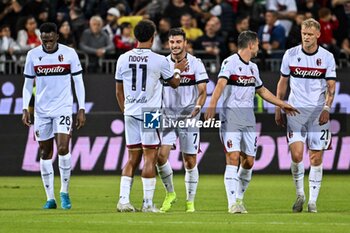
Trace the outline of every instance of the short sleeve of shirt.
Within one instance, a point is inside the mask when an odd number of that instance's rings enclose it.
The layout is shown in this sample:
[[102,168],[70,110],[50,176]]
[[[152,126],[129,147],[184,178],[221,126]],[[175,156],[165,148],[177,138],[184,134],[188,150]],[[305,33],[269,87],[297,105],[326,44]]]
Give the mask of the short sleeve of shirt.
[[82,73],[82,69],[81,65],[80,60],[75,50],[72,49],[71,52],[72,56],[71,65],[71,72],[72,76],[77,75]]
[[330,55],[328,60],[328,64],[326,72],[326,79],[336,79],[336,67],[335,60],[333,56],[334,55]]
[[263,85],[263,83],[260,77],[258,68],[255,64],[254,66],[254,72],[256,81],[255,82],[255,88],[258,89],[262,87]]
[[229,78],[231,74],[230,67],[229,68],[230,63],[228,59],[225,59],[222,64],[221,67],[220,71],[218,75],[218,77],[225,77],[226,79],[230,79]]
[[287,50],[284,55],[283,57],[280,71],[282,76],[287,77],[289,77],[290,73],[289,62],[289,50]]
[[118,59],[116,66],[115,78],[117,82],[123,82],[123,79],[121,73],[121,68],[123,57],[124,56],[120,56]]
[[162,57],[165,59],[162,59],[161,64],[161,76],[162,76],[164,80],[170,80],[173,76],[173,72],[171,68],[170,69],[170,64],[164,56]]
[[36,74],[35,74],[33,62],[31,54],[31,52],[28,52],[26,58],[24,69],[24,76],[27,78],[33,78],[31,79],[35,78]]
[[203,63],[202,63],[201,59],[197,58],[196,61],[196,69],[195,71],[196,83],[208,82],[208,76],[205,68]]

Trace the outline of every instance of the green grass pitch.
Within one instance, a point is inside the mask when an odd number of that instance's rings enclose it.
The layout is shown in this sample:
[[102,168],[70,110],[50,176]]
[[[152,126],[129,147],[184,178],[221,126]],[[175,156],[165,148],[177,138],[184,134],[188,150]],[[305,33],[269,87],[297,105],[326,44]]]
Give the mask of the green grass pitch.
[[[175,186],[178,198],[177,202],[169,213],[162,214],[142,213],[117,213],[116,208],[119,192],[120,176],[72,176],[70,191],[73,208],[67,211],[59,208],[55,210],[42,210],[41,208],[45,201],[45,196],[40,176],[24,177],[0,177],[0,233],[15,232],[38,233],[43,232],[47,233],[60,232],[68,233],[73,232],[140,232],[144,233],[153,232],[162,232],[166,233],[175,232],[202,232],[269,232],[322,232],[341,233],[350,232],[350,190],[349,175],[343,175],[335,176],[326,174],[323,179],[321,193],[318,202],[318,214],[306,213],[304,204],[304,212],[296,214],[291,213],[291,207],[295,198],[294,187],[291,176],[254,175],[245,196],[246,207],[249,213],[245,215],[234,215],[227,213],[227,204],[222,175],[201,175],[195,204],[196,208],[196,213],[185,213],[185,191],[183,179],[184,175],[175,175]],[[142,185],[139,176],[136,176],[131,195],[131,201],[135,206],[140,207],[142,202]],[[164,190],[158,177],[154,201],[159,208],[164,196]],[[59,177],[55,177],[55,184],[56,198],[59,199]],[[308,184],[306,177],[304,182]]]

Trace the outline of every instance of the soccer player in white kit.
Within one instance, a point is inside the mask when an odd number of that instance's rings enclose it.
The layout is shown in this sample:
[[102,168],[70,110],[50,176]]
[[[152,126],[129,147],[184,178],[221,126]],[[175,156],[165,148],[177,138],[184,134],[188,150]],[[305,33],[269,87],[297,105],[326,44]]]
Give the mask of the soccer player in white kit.
[[[226,157],[226,168],[224,176],[224,180],[228,202],[228,213],[247,213],[243,203],[243,197],[246,190],[251,179],[253,166],[256,152],[256,143],[257,139],[255,130],[254,99],[255,92],[257,92],[262,98],[271,103],[280,106],[287,114],[294,115],[298,112],[295,108],[279,99],[264,87],[259,75],[259,71],[257,65],[249,61],[257,55],[259,48],[259,41],[256,33],[251,31],[243,31],[238,38],[238,53],[232,55],[224,60],[218,78],[219,78],[207,110],[205,114],[205,119],[215,118],[216,107],[218,100],[223,92],[223,107],[220,112],[220,119],[222,123],[220,130],[221,139],[224,146]],[[240,161],[240,166],[238,171],[238,165]]]
[[[181,77],[180,86],[176,89],[172,89],[165,81],[163,91],[163,112],[170,121],[193,119],[199,119],[201,109],[205,102],[206,98],[206,84],[208,81],[208,76],[202,61],[194,56],[186,52],[187,41],[185,32],[180,28],[174,28],[169,30],[169,46],[171,53],[167,58],[172,68],[176,61],[180,61],[186,57],[188,61],[188,69],[181,73]],[[182,128],[177,127],[163,129],[162,145],[158,156],[157,169],[166,190],[166,196],[164,201],[160,210],[165,212],[170,210],[171,206],[176,200],[176,195],[173,182],[173,171],[168,160],[171,148],[176,144],[176,139],[179,138],[180,148],[183,155],[183,159],[185,167],[185,182],[187,198],[186,199],[186,212],[195,212],[194,201],[197,188],[199,176],[196,159],[197,154],[199,150],[200,135],[199,128],[195,127]]]
[[[308,212],[317,212],[316,202],[321,185],[322,177],[322,156],[324,150],[330,149],[331,141],[331,133],[329,129],[330,108],[331,108],[335,93],[336,81],[336,67],[334,58],[332,54],[317,44],[317,40],[320,35],[320,25],[314,18],[303,21],[301,29],[302,44],[287,50],[284,55],[281,66],[281,76],[277,88],[277,97],[283,100],[286,94],[289,80],[290,86],[290,91],[288,102],[299,109],[301,114],[296,117],[287,117],[287,138],[292,157],[291,170],[296,190],[297,198],[292,208],[293,212],[301,212],[305,201],[304,186],[304,170],[303,157],[304,145],[306,142],[309,150],[310,167],[309,180],[309,193]],[[277,106],[275,114],[275,118],[277,125],[283,126],[284,122],[280,110]]]
[[24,70],[25,81],[23,88],[23,113],[22,120],[25,125],[30,126],[31,122],[28,106],[32,95],[34,80],[36,84],[36,94],[34,110],[34,128],[36,140],[39,142],[40,150],[40,169],[43,182],[47,197],[47,201],[43,208],[46,209],[53,209],[57,208],[54,191],[54,172],[52,164],[53,149],[54,137],[57,144],[58,154],[58,162],[61,179],[61,188],[60,192],[61,206],[64,209],[71,209],[71,203],[68,192],[68,188],[71,174],[71,155],[69,151],[69,143],[71,136],[73,118],[72,120],[73,97],[71,87],[71,78],[73,78],[75,90],[79,106],[76,122],[77,129],[81,128],[85,123],[85,90],[82,75],[82,68],[77,54],[74,49],[57,43],[58,38],[57,27],[54,23],[43,23],[40,28],[42,45],[30,50],[27,54]]
[[121,110],[124,114],[126,143],[129,153],[129,159],[122,172],[120,187],[120,194],[117,209],[118,212],[135,212],[136,210],[130,202],[130,193],[134,174],[142,159],[142,153],[144,156],[144,163],[141,175],[142,179],[144,195],[142,209],[143,212],[160,212],[153,204],[153,198],[156,182],[156,172],[155,167],[157,159],[158,148],[161,142],[161,135],[157,128],[144,130],[143,114],[145,109],[151,112],[156,112],[155,118],[160,117],[157,114],[161,107],[162,93],[162,85],[160,81],[161,76],[175,89],[180,83],[180,73],[187,68],[187,59],[175,64],[175,70],[170,69],[170,65],[165,56],[159,55],[151,51],[156,28],[153,22],[149,20],[141,20],[135,27],[134,34],[138,42],[137,48],[129,51],[119,57],[116,68],[116,97]]

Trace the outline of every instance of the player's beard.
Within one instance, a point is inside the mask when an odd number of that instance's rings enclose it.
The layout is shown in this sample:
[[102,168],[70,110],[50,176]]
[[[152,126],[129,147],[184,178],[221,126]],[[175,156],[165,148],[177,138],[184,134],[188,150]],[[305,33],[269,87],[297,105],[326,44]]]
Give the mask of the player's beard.
[[[182,48],[175,48],[177,49],[172,49],[171,53],[176,56],[182,54],[184,49]],[[178,50],[178,52],[173,52],[176,50]]]
[[303,41],[303,47],[304,47],[309,50],[310,49],[311,49],[316,46],[317,46],[317,41],[312,42],[312,41],[309,40],[308,42]]

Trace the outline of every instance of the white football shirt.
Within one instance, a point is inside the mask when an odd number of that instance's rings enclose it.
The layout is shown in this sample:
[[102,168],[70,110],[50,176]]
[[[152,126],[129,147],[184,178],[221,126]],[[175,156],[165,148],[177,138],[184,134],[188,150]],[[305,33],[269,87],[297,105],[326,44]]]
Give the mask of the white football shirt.
[[230,56],[224,60],[218,77],[227,79],[227,84],[223,92],[223,104],[221,112],[221,119],[230,119],[233,124],[245,126],[255,126],[256,122],[254,112],[254,98],[256,89],[260,88],[264,85],[261,79],[260,80],[259,71],[257,65],[250,61],[247,64],[237,53]]
[[24,70],[24,74],[25,78],[35,78],[36,87],[35,104],[35,115],[41,117],[56,117],[62,114],[72,114],[73,98],[71,84],[71,77],[82,73],[82,69],[79,58],[75,50],[62,44],[58,44],[58,47],[56,51],[52,53],[48,53],[44,51],[42,46],[39,46],[29,51],[27,54]]
[[156,110],[161,107],[162,93],[162,85],[160,81],[161,76],[165,80],[170,80],[174,73],[170,70],[170,66],[165,56],[160,55],[153,52],[149,49],[143,49],[135,48],[121,55],[117,61],[115,78],[117,82],[122,82],[124,91],[125,101],[124,103],[125,107],[124,115],[142,115],[142,109],[152,110]]
[[[189,65],[187,70],[186,70],[180,74],[181,78],[179,87],[175,89],[171,87],[165,81],[163,84],[164,87],[163,92],[163,107],[165,112],[170,118],[174,113],[180,116],[186,116],[192,112],[196,104],[198,96],[198,89],[197,85],[203,82],[207,82],[209,81],[207,73],[201,59],[197,58],[191,54],[187,54],[186,56]],[[173,72],[175,61],[171,59],[171,55],[166,57],[170,64],[170,68]]]
[[334,58],[332,53],[329,52],[320,46],[318,47],[317,51],[312,54],[308,54],[303,50],[301,44],[286,51],[283,57],[280,71],[282,76],[286,77],[290,77],[290,92],[288,102],[295,107],[309,108],[307,107],[322,107],[325,103],[327,84],[326,80],[332,79],[336,80],[336,67]]

